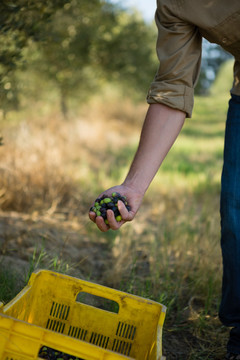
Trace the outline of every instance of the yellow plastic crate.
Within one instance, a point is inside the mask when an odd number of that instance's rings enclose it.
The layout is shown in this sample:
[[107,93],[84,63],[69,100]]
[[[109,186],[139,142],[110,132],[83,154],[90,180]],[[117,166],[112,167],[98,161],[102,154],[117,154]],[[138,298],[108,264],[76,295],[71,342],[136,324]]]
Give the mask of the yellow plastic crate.
[[[163,360],[162,351],[162,330],[166,309],[164,305],[150,300],[72,277],[45,270],[40,270],[32,274],[27,286],[11,301],[4,306],[0,306],[0,360],[27,360],[38,359],[39,350],[43,345],[78,357],[83,360],[122,360],[126,359],[145,360]],[[102,298],[111,303],[112,309],[102,308]],[[96,300],[101,304],[92,304],[92,299]],[[90,303],[85,302],[91,299]],[[87,299],[83,300],[84,295]]]

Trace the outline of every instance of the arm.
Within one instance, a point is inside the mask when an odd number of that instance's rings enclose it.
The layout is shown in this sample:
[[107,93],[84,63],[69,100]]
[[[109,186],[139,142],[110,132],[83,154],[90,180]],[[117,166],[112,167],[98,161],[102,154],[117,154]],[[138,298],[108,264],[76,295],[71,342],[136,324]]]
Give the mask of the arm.
[[140,193],[144,194],[149,186],[160,166],[165,157],[172,146],[182,127],[185,119],[185,115],[182,111],[176,110],[160,104],[152,104],[149,108],[143,126],[138,149],[128,174],[123,184],[129,187],[135,187]]
[[132,220],[136,214],[140,206],[145,193],[166,155],[173,144],[183,125],[186,116],[191,117],[193,102],[194,87],[197,81],[200,69],[201,51],[201,46],[202,38],[198,28],[184,19],[180,19],[178,14],[175,14],[175,9],[168,0],[157,1],[156,22],[158,28],[157,53],[160,65],[154,80],[150,87],[147,99],[150,106],[146,116],[141,135],[138,149],[125,180],[122,185],[114,187],[104,192],[105,194],[109,195],[114,191],[118,192],[127,197],[128,202],[132,210],[128,212],[123,203],[119,202],[118,207],[123,220],[117,223],[111,210],[107,211],[109,226],[106,225],[102,217],[95,217],[94,213],[89,214],[91,220],[95,222],[101,231],[107,231],[109,228],[117,230],[124,222]]
[[168,152],[172,146],[183,126],[186,114],[183,112],[161,104],[150,105],[143,125],[138,148],[125,180],[120,186],[116,186],[103,193],[110,194],[114,191],[119,192],[127,197],[128,202],[132,210],[128,212],[123,203],[119,202],[119,210],[123,219],[121,222],[117,222],[112,211],[108,209],[108,216],[109,226],[105,224],[102,217],[95,217],[94,213],[89,214],[90,219],[95,222],[101,231],[106,231],[110,228],[116,230],[126,222],[133,220],[141,204],[144,195]]

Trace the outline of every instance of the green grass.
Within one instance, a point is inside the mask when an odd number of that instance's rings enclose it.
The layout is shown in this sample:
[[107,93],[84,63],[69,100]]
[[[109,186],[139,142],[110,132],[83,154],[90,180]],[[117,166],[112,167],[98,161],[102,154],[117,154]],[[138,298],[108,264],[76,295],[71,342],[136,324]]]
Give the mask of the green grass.
[[22,278],[20,283],[19,284],[19,279],[16,273],[16,272],[1,266],[1,263],[0,266],[0,302],[6,303],[16,296],[19,291],[21,290],[24,283]]

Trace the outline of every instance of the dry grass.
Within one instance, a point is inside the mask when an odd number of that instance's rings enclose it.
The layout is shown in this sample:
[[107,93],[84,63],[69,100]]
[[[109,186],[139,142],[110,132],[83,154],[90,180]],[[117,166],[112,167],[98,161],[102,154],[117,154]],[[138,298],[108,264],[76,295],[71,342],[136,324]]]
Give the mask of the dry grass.
[[[110,167],[115,158],[113,152],[132,144],[136,140],[138,127],[146,108],[146,104],[134,107],[127,99],[123,106],[114,102],[94,102],[89,106],[83,107],[81,115],[66,121],[56,112],[44,116],[38,115],[41,104],[36,104],[35,115],[31,112],[17,113],[18,121],[14,119],[15,114],[9,117],[3,125],[2,134],[4,138],[4,146],[0,147],[1,174],[0,181],[1,194],[0,205],[3,210],[13,210],[27,212],[49,209],[55,202],[61,206],[76,196],[79,202],[82,193],[86,191],[88,180],[93,183],[95,175],[100,181],[101,162]],[[93,191],[103,185],[99,183],[95,187]]]

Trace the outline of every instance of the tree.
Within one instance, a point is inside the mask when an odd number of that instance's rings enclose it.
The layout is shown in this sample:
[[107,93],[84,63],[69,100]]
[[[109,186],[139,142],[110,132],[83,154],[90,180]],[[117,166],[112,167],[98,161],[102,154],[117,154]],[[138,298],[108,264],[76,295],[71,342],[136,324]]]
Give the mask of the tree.
[[63,7],[69,0],[43,0],[39,1],[31,0],[19,0],[16,2],[9,0],[1,0],[0,5],[0,46],[1,50],[0,57],[0,97],[1,107],[6,111],[8,106],[16,106],[18,103],[17,96],[18,92],[14,82],[15,77],[14,72],[16,68],[22,65],[22,49],[27,46],[29,39],[33,39],[35,41],[40,41],[39,34],[39,29],[47,22],[57,9]]
[[92,85],[89,76],[91,66],[90,57],[91,47],[98,28],[99,18],[101,18],[102,6],[101,0],[93,0],[90,2],[87,0],[72,0],[63,8],[56,12],[51,22],[41,29],[42,37],[47,40],[38,45],[38,49],[40,52],[38,57],[34,64],[36,70],[40,71],[47,79],[54,82],[59,91],[61,108],[63,114],[66,118],[68,111],[67,98],[75,93],[82,89],[84,93],[83,96],[86,96],[87,92]]
[[130,91],[137,90],[139,94],[145,93],[147,88],[154,77],[158,64],[155,50],[156,44],[156,32],[155,25],[146,24],[143,19],[138,13],[128,13],[122,10],[116,14],[116,19],[110,30],[103,27],[100,28],[93,49],[93,57],[96,63],[100,65],[107,78],[116,81],[125,85]]
[[104,79],[108,81],[115,81],[130,88],[138,87],[138,93],[146,93],[146,89],[153,77],[157,67],[155,52],[155,39],[153,27],[148,25],[136,14],[129,14],[115,5],[111,4],[107,1],[95,0],[91,1],[85,0],[73,0],[55,14],[52,20],[42,30],[42,37],[47,39],[44,43],[39,44],[40,54],[35,67],[50,80],[54,82],[59,90],[62,113],[67,117],[67,99],[77,93],[79,99],[85,99],[88,94],[99,88],[99,83]]

